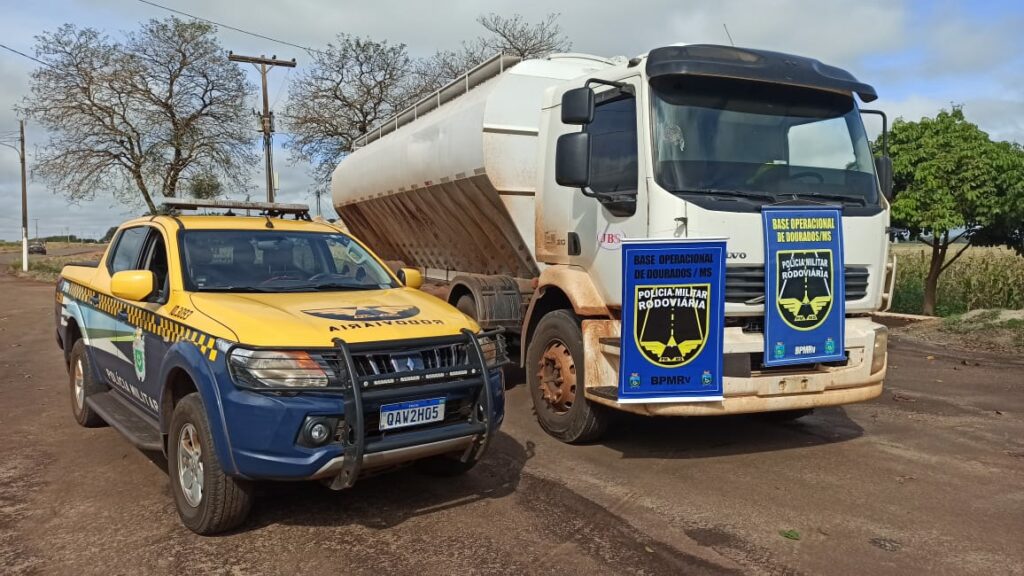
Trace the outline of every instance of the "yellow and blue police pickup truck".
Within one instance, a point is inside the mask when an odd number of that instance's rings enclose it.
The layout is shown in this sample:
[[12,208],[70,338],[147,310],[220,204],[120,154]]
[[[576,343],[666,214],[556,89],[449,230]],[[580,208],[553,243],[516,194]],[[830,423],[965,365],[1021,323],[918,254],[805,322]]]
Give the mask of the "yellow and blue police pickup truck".
[[101,262],[66,265],[56,285],[57,340],[67,361],[73,415],[81,426],[111,425],[140,448],[165,453],[174,501],[183,523],[197,534],[213,534],[243,523],[251,506],[254,481],[320,479],[336,490],[349,487],[361,476],[410,463],[441,477],[467,472],[482,456],[505,415],[501,365],[508,361],[503,336],[485,331],[454,307],[417,289],[423,278],[414,268],[392,273],[367,247],[332,223],[311,220],[305,205],[215,201],[166,203],[165,214],[132,220],[120,226]]

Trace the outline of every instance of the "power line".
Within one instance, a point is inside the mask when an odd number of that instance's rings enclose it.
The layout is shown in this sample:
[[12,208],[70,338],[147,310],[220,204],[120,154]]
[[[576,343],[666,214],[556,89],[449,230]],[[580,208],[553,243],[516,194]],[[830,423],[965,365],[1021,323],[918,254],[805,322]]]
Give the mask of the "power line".
[[292,69],[288,68],[285,75],[282,79],[278,86],[274,100],[270,107],[272,110],[276,108],[276,105],[284,92],[284,86],[286,82],[290,75]]
[[288,46],[301,49],[310,53],[326,54],[325,52],[308,47],[289,42],[228,25],[172,8],[155,3],[148,0],[138,0],[139,2],[171,12],[191,18],[213,24],[217,26],[266,40]]
[[9,47],[3,44],[0,44],[0,48],[2,48],[43,65],[56,70],[60,70],[53,65],[49,63],[24,53],[15,49]]

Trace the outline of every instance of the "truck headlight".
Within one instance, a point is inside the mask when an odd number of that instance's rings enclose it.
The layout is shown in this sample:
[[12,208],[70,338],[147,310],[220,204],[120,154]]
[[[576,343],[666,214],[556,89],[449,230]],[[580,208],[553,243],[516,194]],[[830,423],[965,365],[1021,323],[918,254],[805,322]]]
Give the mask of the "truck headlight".
[[871,368],[871,375],[883,369],[886,363],[888,335],[888,328],[884,326],[878,326],[875,331]]
[[320,366],[308,353],[301,351],[279,351],[253,350],[242,348],[234,348],[229,357],[229,363],[232,375],[239,386],[251,388],[307,388],[326,387],[328,383],[327,375]]

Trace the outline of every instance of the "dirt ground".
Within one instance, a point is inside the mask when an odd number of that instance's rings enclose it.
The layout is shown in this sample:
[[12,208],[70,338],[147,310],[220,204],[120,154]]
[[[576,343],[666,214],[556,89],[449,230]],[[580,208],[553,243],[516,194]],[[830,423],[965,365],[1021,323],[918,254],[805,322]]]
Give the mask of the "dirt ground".
[[53,289],[49,285],[0,276],[0,483],[0,574],[302,574],[306,573],[439,574],[461,573],[640,574],[1024,574],[1024,365],[926,347],[898,337],[892,342],[888,386],[881,398],[865,404],[823,410],[788,425],[748,417],[658,420],[622,416],[604,441],[588,446],[565,446],[542,433],[530,413],[528,393],[521,385],[510,391],[507,420],[484,462],[463,478],[442,481],[407,470],[363,481],[350,491],[333,493],[314,483],[265,485],[250,523],[234,533],[212,538],[197,537],[180,524],[172,505],[163,457],[138,451],[110,428],[80,429],[71,417],[66,373],[53,337]]

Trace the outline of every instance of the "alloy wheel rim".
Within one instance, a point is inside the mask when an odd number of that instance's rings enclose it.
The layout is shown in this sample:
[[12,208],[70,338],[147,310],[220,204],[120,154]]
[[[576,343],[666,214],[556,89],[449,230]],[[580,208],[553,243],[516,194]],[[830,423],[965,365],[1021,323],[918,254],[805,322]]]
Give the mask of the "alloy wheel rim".
[[202,500],[203,494],[203,475],[202,450],[198,437],[198,433],[194,425],[186,422],[179,433],[178,446],[178,467],[179,485],[187,503],[192,507],[198,507]]
[[77,358],[74,366],[73,385],[74,398],[76,407],[80,412],[84,405],[84,373],[81,360]]

